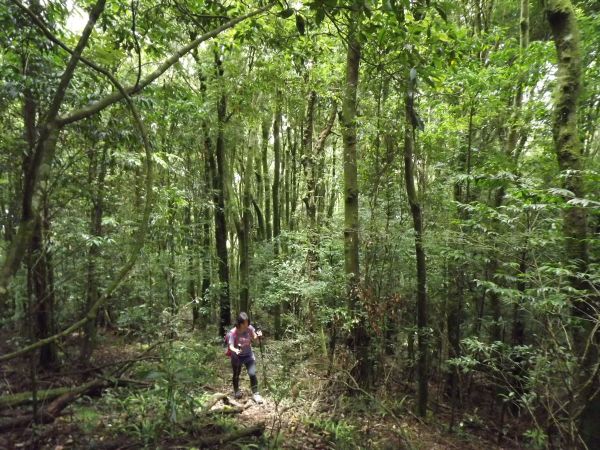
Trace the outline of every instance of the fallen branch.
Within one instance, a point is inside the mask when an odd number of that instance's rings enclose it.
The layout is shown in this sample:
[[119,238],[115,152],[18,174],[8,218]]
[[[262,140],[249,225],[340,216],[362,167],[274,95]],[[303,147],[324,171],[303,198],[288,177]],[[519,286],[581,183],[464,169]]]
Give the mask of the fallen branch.
[[[100,380],[96,380],[76,387],[65,387],[49,389],[36,392],[37,400],[39,402],[44,402],[53,400],[59,397],[72,392],[84,392],[91,388],[95,387]],[[33,402],[33,392],[28,391],[0,397],[0,408],[14,407],[28,404]]]
[[241,413],[246,410],[250,406],[231,407],[233,406],[226,406],[222,408],[213,409],[208,411],[204,414],[205,416],[223,414],[228,415],[232,415]]
[[[96,382],[88,383],[85,388],[81,387],[75,389],[70,392],[65,393],[57,398],[45,408],[38,413],[37,423],[42,424],[52,423],[60,414],[63,409],[84,393],[90,392],[102,386],[103,382],[99,380],[94,381]],[[0,421],[0,432],[27,427],[33,422],[33,417],[30,415],[24,415]]]
[[[38,399],[49,400],[54,399],[49,405],[38,413],[38,423],[51,423],[59,416],[61,411],[72,402],[82,395],[93,395],[108,387],[121,386],[149,387],[152,383],[129,379],[121,379],[106,378],[102,379],[98,379],[80,386],[68,388],[60,388],[37,392]],[[27,427],[33,422],[33,418],[31,414],[26,414],[4,420],[0,420],[0,432],[13,429]],[[6,403],[10,403],[11,406],[16,406],[31,403],[32,399],[32,392],[26,392],[13,395]],[[1,400],[6,401],[3,397]]]
[[212,395],[210,399],[203,405],[203,413],[205,413],[209,411],[216,403],[227,398],[227,395],[222,393],[217,393],[213,395]]

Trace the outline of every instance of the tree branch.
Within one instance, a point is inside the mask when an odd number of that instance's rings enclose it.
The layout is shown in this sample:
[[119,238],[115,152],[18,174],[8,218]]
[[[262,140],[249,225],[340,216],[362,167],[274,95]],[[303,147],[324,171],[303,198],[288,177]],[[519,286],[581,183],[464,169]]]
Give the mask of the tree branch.
[[[125,91],[130,95],[134,95],[150,84],[181,59],[185,55],[198,46],[199,44],[212,38],[241,22],[269,10],[276,2],[271,2],[265,6],[256,10],[227,22],[217,28],[206,33],[198,37],[175,52],[172,56],[168,58],[154,71],[145,77],[136,85],[126,86]],[[123,94],[120,92],[115,92],[99,100],[72,112],[67,115],[59,117],[57,122],[60,127],[86,118],[123,99]]]

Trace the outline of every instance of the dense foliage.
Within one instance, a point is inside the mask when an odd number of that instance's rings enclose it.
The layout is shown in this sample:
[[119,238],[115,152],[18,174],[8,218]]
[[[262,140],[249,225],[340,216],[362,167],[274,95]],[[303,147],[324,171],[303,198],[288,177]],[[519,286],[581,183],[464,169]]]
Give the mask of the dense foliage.
[[[600,8],[594,0],[498,1],[427,1],[315,0],[310,2],[168,1],[5,1],[0,6],[0,224],[3,264],[0,276],[0,324],[12,337],[0,359],[3,365],[33,353],[37,371],[74,363],[90,365],[101,334],[111,330],[146,343],[177,332],[176,319],[221,337],[239,310],[247,310],[272,338],[286,340],[308,334],[333,371],[342,371],[364,394],[403,381],[416,382],[415,411],[425,418],[439,402],[451,406],[450,430],[488,398],[502,436],[508,415],[526,425],[516,438],[538,447],[591,448],[598,443],[600,339]],[[65,351],[59,343],[77,333],[77,354]],[[185,366],[187,360],[173,348],[164,358]]]

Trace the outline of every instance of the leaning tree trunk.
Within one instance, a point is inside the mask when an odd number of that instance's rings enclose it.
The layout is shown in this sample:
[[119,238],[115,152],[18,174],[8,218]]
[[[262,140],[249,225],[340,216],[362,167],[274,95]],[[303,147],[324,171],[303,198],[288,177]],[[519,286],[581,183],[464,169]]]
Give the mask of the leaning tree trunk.
[[353,374],[358,383],[364,386],[369,385],[370,371],[368,358],[369,346],[369,337],[367,333],[362,308],[359,301],[359,283],[360,279],[359,262],[359,211],[358,204],[359,196],[357,166],[357,92],[361,54],[360,44],[358,40],[358,27],[359,13],[354,10],[349,27],[347,50],[346,73],[342,114],[342,124],[344,148],[344,209],[345,213],[344,228],[344,249],[345,271],[347,278],[347,290],[348,306],[357,320],[352,331],[351,345],[357,361],[353,370]]
[[[559,167],[563,175],[563,188],[569,191],[577,198],[583,198],[585,194],[582,173],[582,149],[578,134],[577,119],[578,102],[581,89],[581,75],[582,69],[579,33],[575,12],[570,0],[547,0],[546,5],[546,12],[556,48],[558,61],[557,86],[554,101],[553,138]],[[572,304],[573,315],[581,320],[573,329],[573,338],[582,367],[579,373],[586,374],[579,382],[583,386],[572,410],[574,416],[579,415],[579,433],[591,449],[600,439],[595,416],[600,408],[600,397],[596,391],[600,383],[597,376],[588,383],[588,378],[597,367],[599,358],[597,345],[586,346],[588,342],[599,344],[598,331],[593,328],[599,319],[598,313],[600,302],[583,277],[577,275],[588,272],[587,223],[586,210],[580,205],[567,205],[564,211],[563,222],[563,232],[565,236],[566,255],[574,273],[570,280],[571,286],[579,292],[573,295]],[[587,300],[584,293],[590,294]],[[595,391],[595,397],[591,397]]]
[[416,92],[416,73],[412,69],[408,83],[408,87],[405,98],[405,124],[404,147],[404,166],[406,190],[413,218],[417,272],[417,328],[418,344],[417,377],[418,384],[417,395],[417,406],[418,414],[422,417],[426,416],[428,397],[428,342],[427,319],[426,263],[423,242],[423,222],[422,211],[415,188],[413,155],[415,130],[414,129],[416,113],[414,107],[414,99]]

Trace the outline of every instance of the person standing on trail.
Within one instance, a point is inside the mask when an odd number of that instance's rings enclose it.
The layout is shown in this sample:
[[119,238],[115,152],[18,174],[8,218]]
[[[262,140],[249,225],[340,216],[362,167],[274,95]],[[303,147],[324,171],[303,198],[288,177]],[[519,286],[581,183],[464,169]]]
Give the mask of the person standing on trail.
[[253,400],[259,404],[264,402],[258,391],[258,382],[256,374],[256,366],[255,357],[251,346],[252,340],[256,339],[262,336],[262,331],[256,330],[250,323],[248,315],[244,312],[240,312],[236,321],[236,326],[228,332],[228,353],[231,358],[231,364],[233,372],[233,385],[235,398],[238,399],[242,397],[242,393],[239,389],[239,379],[243,365],[246,367],[250,379],[253,396]]

